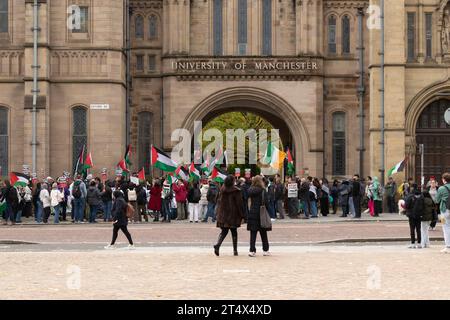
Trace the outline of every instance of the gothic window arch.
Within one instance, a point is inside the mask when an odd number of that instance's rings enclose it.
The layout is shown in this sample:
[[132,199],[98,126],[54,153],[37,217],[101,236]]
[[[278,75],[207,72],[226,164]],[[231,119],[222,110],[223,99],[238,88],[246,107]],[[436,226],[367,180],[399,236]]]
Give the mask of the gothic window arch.
[[9,129],[8,112],[8,108],[0,106],[0,176],[7,176],[9,171],[8,167],[9,143]]
[[77,106],[72,109],[72,157],[73,171],[75,171],[78,158],[83,147],[84,147],[86,151],[88,140],[88,133],[87,118],[88,116],[86,107],[81,106]]
[[336,112],[332,114],[332,150],[333,160],[332,167],[333,175],[338,176],[342,176],[346,174],[346,116],[345,112]]
[[336,30],[337,32],[336,23],[336,16],[334,15],[330,15],[328,19],[328,53],[331,54],[335,54],[337,53],[336,38]]
[[150,161],[152,138],[152,129],[153,131],[152,122],[153,114],[150,112],[145,111],[138,114],[138,158],[139,168],[145,168],[145,172],[149,174],[150,168]]
[[342,19],[342,54],[350,54],[350,32],[351,34],[350,25],[350,18],[348,15],[344,15]]
[[7,33],[9,29],[9,0],[0,0],[0,33]]
[[135,19],[135,37],[138,39],[143,39],[144,37],[144,19],[141,15],[137,15]]
[[154,40],[158,38],[158,18],[155,14],[151,14],[149,18],[149,38],[150,40]]
[[262,55],[272,55],[272,0],[262,0]]
[[213,52],[215,56],[223,55],[223,0],[214,0],[213,3]]

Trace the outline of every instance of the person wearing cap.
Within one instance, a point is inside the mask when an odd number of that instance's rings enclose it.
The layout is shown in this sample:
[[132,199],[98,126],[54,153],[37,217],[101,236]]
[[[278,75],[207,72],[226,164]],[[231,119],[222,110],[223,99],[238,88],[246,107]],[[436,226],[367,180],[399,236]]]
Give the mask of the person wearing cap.
[[50,195],[51,208],[53,209],[54,213],[54,223],[56,224],[60,223],[59,218],[61,207],[61,205],[64,200],[64,194],[58,189],[58,185],[57,183],[53,183],[52,188]]

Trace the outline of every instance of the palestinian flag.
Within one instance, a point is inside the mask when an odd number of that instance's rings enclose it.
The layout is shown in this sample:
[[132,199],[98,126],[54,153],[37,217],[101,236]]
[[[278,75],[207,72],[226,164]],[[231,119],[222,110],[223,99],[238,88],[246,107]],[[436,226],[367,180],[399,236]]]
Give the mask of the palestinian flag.
[[200,180],[201,176],[200,172],[199,171],[195,166],[194,162],[193,161],[189,169],[190,179],[191,180],[195,181]]
[[143,167],[141,171],[139,171],[138,176],[139,180],[141,181],[145,181],[145,170]]
[[84,158],[85,146],[84,144],[80,152],[75,169],[75,173],[74,176],[78,173],[80,173],[79,170],[83,171]]
[[94,166],[91,153],[89,153],[86,158],[84,163],[84,167],[85,169],[89,169],[93,167],[94,167]]
[[169,174],[167,178],[169,184],[171,185],[178,182],[178,180],[173,174]]
[[405,159],[398,163],[392,168],[388,171],[388,176],[392,176],[392,175],[403,171],[405,167],[406,161],[406,157]]
[[204,172],[210,172],[210,162],[209,153],[206,160],[205,160],[201,166],[201,171]]
[[175,172],[178,166],[177,165],[169,156],[162,151],[157,148],[153,146],[152,147],[151,160],[152,166],[166,172]]
[[181,165],[176,169],[175,174],[178,179],[181,179],[185,181],[188,181],[189,177],[189,171]]
[[16,187],[18,186],[23,187],[27,186],[30,180],[30,177],[26,175],[19,173],[15,172],[11,172],[10,175],[10,179],[11,185]]
[[273,146],[272,142],[269,142],[268,145],[265,155],[263,159],[263,163],[269,165],[273,168],[277,170],[280,170],[286,157],[286,153],[285,153],[274,146]]
[[287,153],[287,162],[288,160],[287,171],[288,175],[290,176],[294,175],[295,171],[295,169],[294,162],[290,151],[288,148]]
[[209,168],[209,172],[212,172],[213,168],[216,166],[220,165],[223,157],[223,153],[222,148],[219,148],[215,154],[215,156],[212,162],[210,163]]
[[6,202],[4,199],[1,203],[0,201],[0,217],[6,210]]
[[217,182],[222,183],[223,183],[227,175],[226,175],[221,172],[220,172],[218,168],[214,168],[209,178],[210,178]]
[[130,160],[131,154],[131,145],[128,145],[126,151],[124,158],[119,162],[117,166],[121,168],[123,171],[124,172],[130,172],[129,167],[132,164]]

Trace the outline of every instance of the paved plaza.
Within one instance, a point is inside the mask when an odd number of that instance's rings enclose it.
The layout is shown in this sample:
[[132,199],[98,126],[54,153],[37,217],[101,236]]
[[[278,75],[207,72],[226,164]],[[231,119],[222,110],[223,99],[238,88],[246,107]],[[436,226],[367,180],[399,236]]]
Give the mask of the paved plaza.
[[372,221],[353,222],[321,218],[315,221],[292,221],[276,222],[270,235],[272,256],[263,258],[259,244],[257,258],[247,257],[249,236],[244,227],[239,230],[239,257],[233,257],[230,239],[225,241],[219,258],[213,254],[212,247],[219,230],[212,224],[191,224],[184,222],[169,224],[156,223],[129,225],[136,244],[136,250],[126,250],[123,235],[119,236],[118,250],[103,250],[111,236],[111,228],[109,224],[44,226],[28,225],[0,228],[0,290],[5,299],[241,299],[450,299],[450,278],[443,276],[450,264],[450,256],[439,252],[442,247],[442,232],[440,227],[430,234],[433,240],[431,249],[407,249],[409,230],[407,221],[389,218]]

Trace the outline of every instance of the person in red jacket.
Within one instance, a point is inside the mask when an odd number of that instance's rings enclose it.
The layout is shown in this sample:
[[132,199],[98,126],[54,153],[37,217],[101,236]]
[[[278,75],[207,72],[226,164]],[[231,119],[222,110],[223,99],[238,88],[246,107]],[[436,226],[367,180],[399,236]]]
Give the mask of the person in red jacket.
[[175,194],[175,198],[177,203],[177,220],[185,220],[186,218],[186,211],[185,206],[186,208],[187,194],[187,185],[184,181],[180,180],[178,180],[177,184],[173,184],[173,190]]
[[148,204],[148,209],[152,211],[153,211],[155,216],[153,221],[155,222],[159,221],[159,218],[161,210],[162,203],[161,194],[162,190],[161,185],[159,180],[155,180],[150,190],[150,200]]

